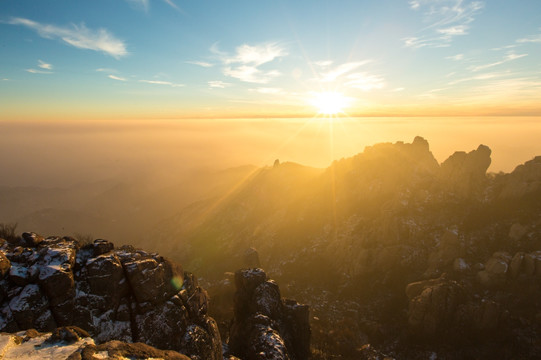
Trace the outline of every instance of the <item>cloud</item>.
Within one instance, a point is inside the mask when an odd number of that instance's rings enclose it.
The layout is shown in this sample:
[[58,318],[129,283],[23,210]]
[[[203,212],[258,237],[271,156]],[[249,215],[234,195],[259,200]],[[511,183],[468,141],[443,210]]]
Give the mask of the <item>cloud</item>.
[[325,73],[321,74],[320,81],[325,82],[330,82],[334,81],[341,76],[350,72],[366,64],[371,62],[373,60],[363,60],[365,61],[354,62],[350,62],[342,64],[338,66],[332,70]]
[[41,60],[38,60],[38,67],[43,68],[41,69],[52,70],[53,66],[50,64],[46,63]]
[[282,74],[276,70],[263,70],[258,67],[260,67],[282,57],[286,56],[287,52],[285,48],[276,43],[263,43],[265,44],[252,45],[244,44],[237,47],[232,55],[219,50],[216,43],[211,46],[210,51],[219,57],[220,61],[225,65],[223,69],[223,74],[230,77],[235,78],[244,82],[265,84]]
[[111,75],[108,75],[108,78],[119,81],[127,81],[127,79],[125,78],[120,77],[113,75],[109,74]]
[[267,43],[253,46],[251,45],[244,44],[236,48],[236,52],[233,56],[224,58],[223,61],[227,64],[233,64],[237,63],[242,64],[250,64],[256,67],[272,61],[277,58],[288,55],[284,48],[275,43]]
[[463,60],[464,58],[464,54],[457,54],[455,55],[446,57],[446,59],[457,61]]
[[[150,0],[125,0],[130,4],[134,7],[134,8],[142,10],[145,12],[148,12],[150,8]],[[164,4],[165,3],[176,10],[182,13],[183,13],[182,9],[172,0],[163,0]]]
[[58,39],[68,44],[77,48],[98,51],[114,57],[119,58],[128,54],[124,42],[116,38],[105,29],[101,28],[96,30],[88,29],[84,23],[77,25],[73,24],[69,27],[62,27],[48,24],[44,24],[23,18],[13,18],[8,22],[13,25],[22,25],[37,31],[41,37],[49,39]]
[[349,87],[359,89],[366,92],[376,89],[380,89],[385,86],[385,82],[383,78],[373,75],[362,72],[358,73],[349,74],[346,81],[345,85]]
[[321,61],[317,61],[313,63],[313,64],[322,68],[325,68],[333,64],[333,61],[331,60],[323,60]]
[[284,91],[282,89],[278,88],[271,88],[266,87],[262,88],[251,89],[252,92],[253,91],[263,94],[267,94],[275,95],[280,94]]
[[536,34],[538,35],[533,35],[523,38],[516,40],[517,43],[541,43],[541,34]]
[[213,67],[214,65],[208,62],[200,61],[186,61],[186,63],[196,65],[207,68]]
[[456,85],[464,82],[477,81],[481,81],[488,80],[505,77],[510,75],[511,73],[507,71],[503,71],[505,72],[495,72],[479,74],[474,76],[469,77],[455,80],[448,83],[448,85]]
[[509,52],[502,60],[495,62],[487,64],[475,66],[470,67],[469,69],[474,72],[487,69],[496,66],[527,56],[529,55],[527,54],[516,54],[512,52]]
[[225,67],[223,70],[224,75],[235,78],[244,82],[265,84],[269,82],[273,79],[281,75],[281,73],[276,70],[263,71],[254,66],[243,65],[236,67]]
[[421,36],[411,37],[407,37],[403,39],[405,46],[413,48],[430,47],[449,47],[454,37],[467,35],[469,30],[469,24],[475,20],[475,16],[484,8],[484,3],[480,1],[454,0],[414,0],[409,2],[410,8],[416,11],[423,10],[424,20],[428,24],[425,28],[421,30]]
[[52,74],[52,72],[50,71],[46,71],[35,69],[29,68],[31,69],[26,69],[24,70],[30,73],[39,74]]
[[144,83],[156,85],[163,85],[173,87],[181,87],[185,86],[184,84],[180,84],[174,83],[168,81],[152,80],[139,80],[139,82]]
[[436,30],[437,32],[446,36],[466,35],[467,33],[467,27],[464,25],[460,25],[458,26],[454,26],[447,28],[438,29]]
[[163,1],[171,7],[183,14],[184,14],[184,11],[172,0],[165,0]]
[[115,73],[119,72],[115,69],[109,68],[99,68],[94,71],[100,72]]
[[417,0],[414,0],[409,2],[411,9],[417,10],[421,5],[421,2]]
[[50,64],[46,63],[41,60],[38,60],[38,64],[37,66],[41,69],[33,69],[35,68],[26,69],[24,70],[30,73],[37,74],[51,74],[54,72],[50,71],[54,67]]
[[208,81],[208,84],[210,88],[225,88],[231,86],[232,84],[221,81]]

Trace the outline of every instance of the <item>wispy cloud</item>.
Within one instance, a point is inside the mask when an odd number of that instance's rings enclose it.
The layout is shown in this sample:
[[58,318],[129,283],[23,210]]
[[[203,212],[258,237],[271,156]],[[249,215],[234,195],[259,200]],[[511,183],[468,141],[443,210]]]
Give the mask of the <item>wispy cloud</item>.
[[322,68],[325,68],[332,65],[333,63],[333,61],[331,60],[320,60],[322,61],[317,61],[313,63],[313,64]]
[[186,85],[182,84],[174,83],[168,81],[152,80],[138,80],[138,82],[156,85],[163,85],[173,87],[182,87]]
[[109,68],[99,68],[94,71],[100,72],[115,73],[119,72],[115,69]]
[[127,81],[127,79],[122,77],[120,77],[113,75],[109,74],[111,75],[108,75],[108,78],[118,81]]
[[52,64],[50,64],[46,63],[41,60],[38,60],[38,64],[37,66],[41,69],[33,69],[35,68],[26,69],[24,70],[30,73],[37,74],[52,74],[53,72],[51,71],[53,67]]
[[72,24],[68,27],[64,27],[48,24],[44,24],[24,18],[11,18],[9,23],[13,25],[21,25],[27,27],[36,31],[41,37],[49,39],[58,39],[68,44],[77,48],[98,51],[114,57],[119,58],[128,54],[124,42],[118,39],[106,30],[102,28],[95,30],[87,28],[84,23],[78,25]]
[[216,43],[210,48],[211,52],[218,56],[221,62],[225,65],[223,69],[223,74],[230,77],[235,78],[244,82],[264,84],[281,75],[279,71],[271,69],[267,70],[260,69],[261,66],[272,62],[287,55],[286,49],[277,43],[263,43],[265,44],[252,45],[244,44],[236,48],[236,52],[232,55],[219,50]]
[[267,43],[265,44],[255,45],[255,46],[244,44],[236,48],[236,53],[231,56],[227,56],[223,58],[224,63],[229,64],[239,63],[242,64],[250,64],[254,66],[259,66],[272,61],[277,58],[288,55],[285,49],[276,43]]
[[370,91],[376,89],[380,89],[384,87],[385,83],[384,79],[375,75],[364,73],[355,73],[347,75],[347,82],[344,84],[349,87],[359,89],[363,91]]
[[230,77],[238,79],[244,82],[265,84],[269,82],[273,79],[281,75],[279,71],[275,70],[271,70],[265,71],[261,70],[254,66],[241,65],[236,67],[225,67],[223,70],[223,74]]
[[171,7],[183,14],[184,14],[184,11],[172,0],[165,0],[163,1]]
[[261,88],[251,89],[251,91],[257,92],[262,94],[273,95],[277,95],[283,93],[283,90],[279,88],[275,88],[263,87]]
[[41,69],[52,70],[53,67],[52,64],[47,63],[41,60],[38,60],[38,67],[43,68]]
[[416,11],[423,11],[424,21],[429,24],[420,31],[420,36],[410,36],[403,39],[405,46],[414,48],[431,47],[449,47],[455,36],[463,36],[468,34],[470,24],[475,20],[475,16],[483,9],[484,3],[480,1],[456,0],[414,0],[409,2],[410,8]]
[[[135,8],[147,12],[148,12],[150,8],[150,0],[125,0],[130,4]],[[184,13],[182,9],[172,0],[163,0],[164,4],[165,3],[174,9],[182,13]]]
[[30,73],[39,74],[52,74],[52,72],[51,71],[47,71],[35,69],[29,68],[31,69],[26,69],[24,70]]
[[232,84],[221,81],[208,81],[208,84],[210,88],[225,88],[231,86]]
[[215,66],[211,63],[202,61],[186,61],[186,63],[196,65],[207,68],[208,68]]
[[464,54],[457,54],[455,55],[446,57],[446,59],[447,59],[455,61],[459,61],[464,59]]
[[350,72],[362,66],[371,62],[371,60],[363,60],[365,61],[354,62],[350,62],[342,64],[331,70],[325,73],[321,74],[320,81],[325,82],[330,82],[334,81],[341,76]]
[[508,77],[513,74],[510,73],[512,72],[506,71],[502,71],[498,72],[492,72],[479,74],[472,76],[455,80],[452,81],[447,84],[450,85],[456,85],[464,82],[479,81],[485,81],[499,78]]
[[529,55],[527,54],[516,54],[512,52],[508,52],[502,60],[487,64],[486,64],[475,66],[470,67],[469,69],[474,72],[487,69],[496,66],[518,59],[519,59]]
[[541,43],[541,34],[537,34],[535,35],[527,36],[527,37],[516,40],[517,43]]

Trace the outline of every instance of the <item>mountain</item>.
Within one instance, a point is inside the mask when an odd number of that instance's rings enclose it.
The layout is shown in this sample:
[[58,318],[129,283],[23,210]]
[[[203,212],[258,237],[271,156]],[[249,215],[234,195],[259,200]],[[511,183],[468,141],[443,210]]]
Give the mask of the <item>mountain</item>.
[[313,345],[323,353],[357,358],[366,343],[398,358],[428,358],[433,352],[447,358],[488,357],[503,353],[503,358],[535,358],[541,355],[541,343],[529,341],[541,335],[538,311],[541,297],[539,252],[541,245],[541,157],[532,159],[508,174],[486,174],[491,162],[491,149],[483,144],[468,152],[457,151],[440,164],[435,160],[425,139],[417,137],[410,143],[383,143],[368,147],[359,155],[335,161],[327,169],[314,169],[291,163],[279,163],[261,169],[219,201],[193,204],[156,228],[154,240],[174,258],[178,259],[212,283],[223,281],[223,274],[239,268],[248,249],[256,247],[263,267],[283,285],[284,292],[310,305],[312,310]]

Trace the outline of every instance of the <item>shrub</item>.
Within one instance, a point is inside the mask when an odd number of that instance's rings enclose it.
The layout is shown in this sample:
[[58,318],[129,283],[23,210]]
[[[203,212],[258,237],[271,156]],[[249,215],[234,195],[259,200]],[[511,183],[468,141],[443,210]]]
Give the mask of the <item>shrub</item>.
[[8,241],[14,241],[18,239],[18,237],[15,233],[18,224],[16,223],[11,223],[3,224],[5,223],[0,223],[0,238],[2,238]]

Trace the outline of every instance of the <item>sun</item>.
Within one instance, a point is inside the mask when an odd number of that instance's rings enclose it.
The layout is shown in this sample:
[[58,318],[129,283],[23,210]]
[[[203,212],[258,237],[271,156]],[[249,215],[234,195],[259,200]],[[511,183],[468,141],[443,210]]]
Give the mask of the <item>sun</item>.
[[349,98],[338,92],[330,91],[326,92],[321,92],[315,93],[313,97],[310,102],[314,106],[318,109],[318,113],[326,115],[335,115],[344,111],[344,109],[348,106],[349,102]]

